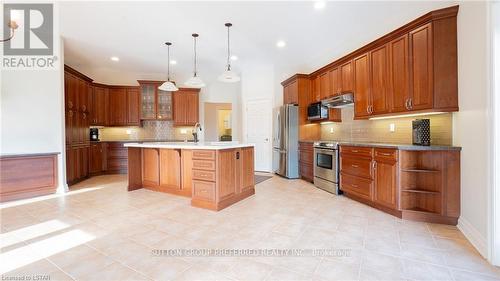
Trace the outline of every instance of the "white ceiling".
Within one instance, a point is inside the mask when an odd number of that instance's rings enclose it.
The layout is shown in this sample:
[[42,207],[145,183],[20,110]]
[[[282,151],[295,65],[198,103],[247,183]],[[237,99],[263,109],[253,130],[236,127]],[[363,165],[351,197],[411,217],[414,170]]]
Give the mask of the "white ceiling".
[[[200,76],[223,71],[226,57],[226,35],[225,22],[232,22],[231,35],[232,52],[240,58],[232,64],[237,71],[244,71],[245,62],[262,61],[276,65],[278,79],[296,72],[309,72],[383,35],[431,10],[451,6],[453,2],[424,1],[412,2],[375,2],[371,1],[349,2],[327,2],[324,10],[314,10],[312,1],[288,2],[202,2],[60,2],[60,25],[62,35],[65,39],[65,60],[72,65],[140,73],[165,73],[167,64],[165,41],[172,41],[171,58],[179,62],[172,68],[174,77],[189,77],[193,68],[192,32],[199,33],[198,47],[199,69]],[[287,42],[286,48],[277,49],[276,42],[281,39]],[[119,56],[120,62],[111,62],[110,56]]]

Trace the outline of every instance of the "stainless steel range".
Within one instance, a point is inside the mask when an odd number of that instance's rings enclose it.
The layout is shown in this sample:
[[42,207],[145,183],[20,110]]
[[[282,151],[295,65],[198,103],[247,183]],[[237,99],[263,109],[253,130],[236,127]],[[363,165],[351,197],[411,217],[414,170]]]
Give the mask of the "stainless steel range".
[[338,195],[342,193],[339,187],[339,163],[338,142],[332,141],[323,141],[319,142],[314,142],[314,185],[324,190]]

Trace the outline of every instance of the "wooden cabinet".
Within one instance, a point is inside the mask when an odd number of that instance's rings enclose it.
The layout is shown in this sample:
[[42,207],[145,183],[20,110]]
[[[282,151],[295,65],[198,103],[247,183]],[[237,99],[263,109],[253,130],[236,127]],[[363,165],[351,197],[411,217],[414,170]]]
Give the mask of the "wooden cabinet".
[[374,165],[374,195],[373,200],[377,203],[392,209],[397,209],[397,150],[393,149],[375,148]]
[[340,67],[335,67],[329,71],[330,92],[330,96],[336,96],[340,94],[342,89],[341,88],[341,70],[338,68]]
[[427,24],[414,30],[409,33],[410,59],[410,86],[411,92],[407,106],[408,110],[419,110],[432,108],[433,104],[433,53],[432,30],[432,23]]
[[107,160],[107,168],[106,173],[117,174],[123,174],[127,172],[128,159],[127,148],[123,146],[124,142],[108,142],[107,145],[106,155],[107,157],[106,162]]
[[299,104],[299,82],[296,80],[291,82],[283,87],[283,96],[284,104]]
[[90,146],[90,156],[89,154],[90,159],[89,172],[92,176],[94,174],[99,174],[105,172],[107,168],[107,145],[108,144],[99,142],[100,143],[92,143]]
[[158,88],[164,81],[139,80],[140,88],[139,106],[140,112],[140,120],[172,120],[172,93],[160,90]]
[[354,66],[354,113],[355,117],[364,117],[370,115],[370,65],[369,52],[358,57],[353,60]]
[[128,88],[126,89],[127,99],[127,107],[126,112],[127,120],[126,124],[130,126],[139,126],[140,124],[139,109],[139,89],[137,88]]
[[163,191],[165,189],[172,189],[181,190],[181,168],[182,170],[181,161],[181,150],[177,149],[160,149],[160,159],[159,157],[160,165],[160,174],[159,183],[160,191]]
[[389,71],[390,75],[389,80],[389,92],[388,97],[390,105],[390,112],[403,112],[407,110],[408,102],[410,93],[409,90],[409,67],[408,44],[408,35],[406,34],[391,41],[388,46],[389,50]]
[[319,75],[319,90],[320,100],[323,100],[331,96],[330,81],[329,73],[327,70]]
[[341,188],[346,194],[369,201],[373,201],[373,192],[374,181],[373,183],[374,175],[372,165],[372,161],[373,149],[370,147],[344,146],[340,146],[340,176]]
[[109,121],[110,125],[115,126],[123,126],[127,124],[127,94],[125,88],[111,88],[109,91]]
[[199,122],[199,89],[193,89],[183,88],[178,91],[174,92],[172,97],[173,107],[173,116],[174,126],[192,126]]
[[299,142],[299,174],[301,178],[310,182],[313,182],[314,178],[313,171],[313,164],[314,166],[313,159],[314,155],[313,146],[313,142]]
[[142,164],[143,184],[145,188],[149,188],[153,190],[158,190],[160,179],[160,162],[159,149],[155,148],[144,148],[142,151]]
[[354,90],[354,78],[353,74],[352,65],[353,63],[350,61],[345,63],[340,66],[340,78],[339,83],[340,89],[340,93],[353,92]]
[[377,48],[376,48],[370,52],[370,98],[370,114],[375,115],[384,114],[389,112],[389,104],[388,100],[389,96],[387,89],[389,86],[389,66],[388,61],[389,57],[387,45],[383,45]]
[[313,78],[312,79],[311,84],[312,82],[311,88],[312,86],[312,96],[311,103],[313,102],[317,102],[321,101],[321,85],[320,76],[318,75]]
[[92,113],[91,124],[97,126],[104,126],[108,125],[108,119],[109,97],[109,92],[107,86],[94,85],[92,95]]

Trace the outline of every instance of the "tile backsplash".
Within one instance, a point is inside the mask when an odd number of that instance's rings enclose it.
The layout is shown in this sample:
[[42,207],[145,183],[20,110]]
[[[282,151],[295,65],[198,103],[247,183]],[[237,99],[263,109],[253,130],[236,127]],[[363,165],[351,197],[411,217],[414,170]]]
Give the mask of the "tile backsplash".
[[[419,119],[430,119],[431,131],[431,144],[436,145],[452,145],[452,113],[447,113],[436,115],[428,115],[378,120],[353,120],[354,112],[352,107],[342,108],[342,123],[321,124],[321,139],[326,140],[357,141],[362,142],[406,143],[412,143],[412,120]],[[391,124],[394,124],[395,130],[394,132],[389,131]]]
[[191,132],[193,127],[173,127],[173,121],[143,121],[143,126],[141,127],[133,126],[135,127],[105,127],[99,129],[99,138],[103,141],[126,140],[192,140],[193,138]]

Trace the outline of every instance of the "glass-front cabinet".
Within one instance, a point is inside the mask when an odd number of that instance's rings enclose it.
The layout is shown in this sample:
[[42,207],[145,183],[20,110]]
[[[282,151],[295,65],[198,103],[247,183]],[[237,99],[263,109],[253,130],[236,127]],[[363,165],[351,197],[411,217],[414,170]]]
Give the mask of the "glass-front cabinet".
[[168,92],[157,89],[164,81],[155,81],[139,80],[141,91],[141,107],[141,120],[172,120],[172,97],[171,92]]
[[160,90],[158,90],[158,94],[157,113],[157,119],[167,120],[171,120],[172,118],[172,96],[171,92],[164,91]]

